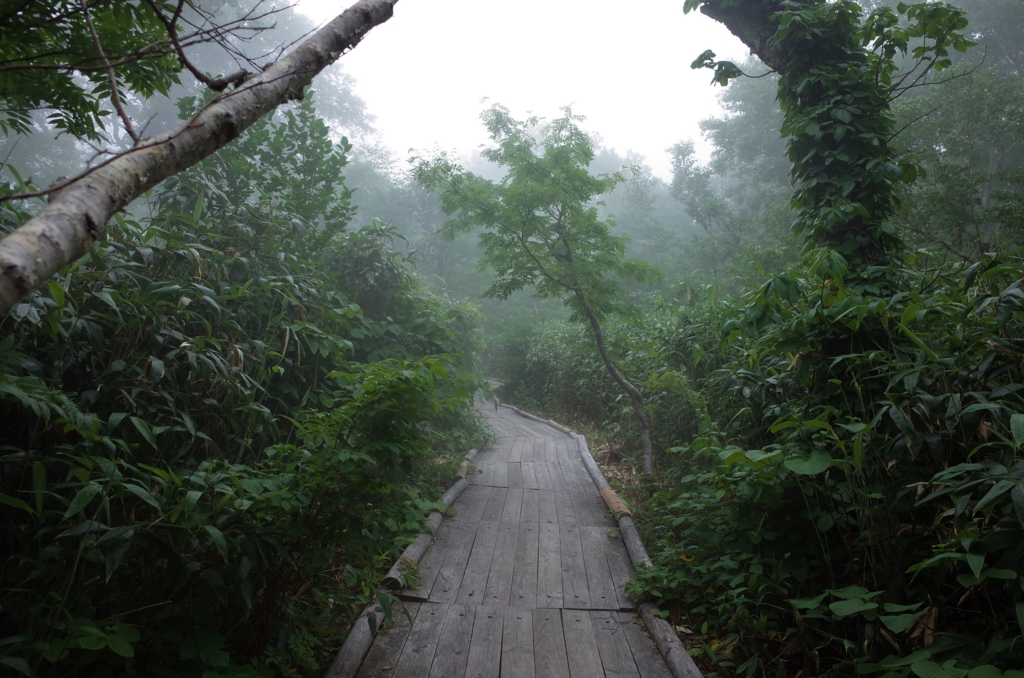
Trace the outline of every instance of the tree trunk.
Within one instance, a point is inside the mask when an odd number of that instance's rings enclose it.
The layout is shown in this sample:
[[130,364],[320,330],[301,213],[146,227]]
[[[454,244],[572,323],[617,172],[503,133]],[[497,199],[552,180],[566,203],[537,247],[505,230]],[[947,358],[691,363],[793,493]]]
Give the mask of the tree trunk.
[[166,178],[188,168],[236,138],[254,122],[286,101],[303,98],[303,90],[317,74],[358,43],[369,30],[391,18],[396,0],[361,0],[302,43],[289,55],[210,103],[191,119],[166,133],[144,141],[50,195],[50,203],[39,213],[0,242],[0,314],[9,309],[63,267],[78,259],[90,250],[109,219],[131,201]]
[[768,41],[776,32],[778,25],[772,16],[783,9],[782,0],[707,0],[700,8],[701,13],[723,24],[769,67],[781,74],[787,72],[790,60],[778,51],[769,48]]
[[628,395],[631,399],[641,438],[642,450],[642,468],[644,475],[653,476],[653,450],[650,432],[650,426],[644,410],[643,396],[637,388],[622,376],[608,353],[600,323],[596,315],[584,299],[578,290],[576,294],[587,316],[601,356],[610,375]]

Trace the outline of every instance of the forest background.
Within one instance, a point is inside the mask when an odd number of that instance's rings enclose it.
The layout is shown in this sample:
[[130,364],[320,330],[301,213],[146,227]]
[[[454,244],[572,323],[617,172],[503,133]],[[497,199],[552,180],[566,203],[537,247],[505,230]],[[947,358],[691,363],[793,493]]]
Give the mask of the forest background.
[[[983,678],[1017,674],[1024,657],[1024,491],[1020,251],[1024,235],[1023,6],[1010,0],[963,0],[976,46],[930,79],[949,82],[910,90],[894,101],[896,154],[920,167],[893,219],[903,243],[884,293],[864,294],[843,259],[806,246],[797,233],[777,76],[733,80],[720,96],[725,113],[700,125],[714,152],[703,164],[690,140],[671,140],[673,180],[658,179],[638,156],[621,157],[595,140],[591,172],[625,179],[595,206],[627,238],[626,253],[665,272],[657,286],[623,283],[632,310],[612,318],[605,331],[618,365],[644,391],[656,449],[654,480],[638,474],[632,410],[608,378],[588,332],[561,303],[519,292],[504,299],[480,299],[493,276],[479,267],[475,233],[445,240],[442,206],[379,138],[344,72],[322,78],[308,98],[259,123],[231,146],[161,185],[114,220],[92,254],[65,269],[2,320],[3,548],[1,664],[30,674],[290,675],[318,673],[454,472],[450,461],[488,437],[470,406],[486,375],[504,382],[503,397],[589,431],[607,468],[635,506],[656,566],[642,572],[632,586],[666,610],[708,675],[812,676],[849,673]],[[95,155],[94,143],[125,147],[100,73],[80,101],[56,80],[33,85],[66,94],[57,111],[36,111],[30,84],[24,99],[6,96],[2,112],[5,195],[44,185]],[[127,74],[124,97],[133,117],[155,125],[190,113],[209,96],[171,58]],[[94,2],[98,35],[131,43],[161,29],[145,11]],[[247,50],[266,53],[309,29],[300,15],[279,13],[276,31],[252,31]],[[29,201],[0,202],[2,227],[12,230],[39,206]],[[500,181],[501,169],[476,156],[465,165],[483,178]],[[214,45],[196,45],[196,63],[218,56]],[[238,29],[261,23],[240,11]],[[9,60],[20,43],[3,42]]]

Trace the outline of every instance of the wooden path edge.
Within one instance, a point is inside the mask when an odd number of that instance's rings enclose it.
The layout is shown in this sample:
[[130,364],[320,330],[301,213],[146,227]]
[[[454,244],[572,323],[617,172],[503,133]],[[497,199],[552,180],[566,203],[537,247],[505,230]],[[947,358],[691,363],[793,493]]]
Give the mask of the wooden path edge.
[[[353,678],[359,669],[373,642],[376,632],[372,630],[367,618],[372,614],[378,617],[384,616],[379,603],[375,600],[368,604],[355,621],[342,647],[324,674],[324,678]],[[382,590],[399,590],[405,586],[404,572],[419,562],[432,542],[433,538],[443,519],[443,514],[436,509],[431,511],[425,526],[427,530],[406,548],[384,578],[381,585]],[[449,509],[468,484],[467,479],[468,469],[479,450],[474,448],[465,454],[456,481],[444,494],[441,501]],[[379,621],[375,626],[379,628]]]
[[[608,483],[589,450],[585,437],[552,420],[542,418],[502,402],[502,406],[525,418],[545,424],[571,436],[577,442],[583,463],[601,495],[616,519],[626,548],[634,563],[642,563],[648,567],[653,566],[629,512]],[[702,674],[671,626],[661,615],[657,607],[648,601],[639,605],[639,611],[644,623],[657,645],[674,678],[704,678]]]

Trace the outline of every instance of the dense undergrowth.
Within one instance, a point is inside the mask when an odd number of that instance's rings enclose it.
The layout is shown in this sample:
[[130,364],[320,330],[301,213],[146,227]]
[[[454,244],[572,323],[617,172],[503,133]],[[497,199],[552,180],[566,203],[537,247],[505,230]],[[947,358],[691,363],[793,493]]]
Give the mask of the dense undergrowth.
[[[270,122],[262,121],[231,147],[160,186],[132,216],[118,216],[89,256],[66,269],[3,318],[0,351],[0,429],[3,438],[0,549],[0,664],[32,675],[320,675],[361,606],[376,594],[378,580],[452,479],[454,458],[487,436],[469,405],[480,383],[473,371],[478,311],[425,291],[392,241],[396,233],[379,222],[357,229],[345,228],[355,210],[342,176],[348,145],[331,143],[309,100]],[[25,220],[9,203],[0,207],[5,230]]]
[[[1024,660],[1024,467],[1019,450],[1024,441],[1024,316],[1020,252],[989,258],[970,267],[943,267],[921,253],[896,272],[897,288],[888,299],[863,298],[848,287],[841,258],[821,251],[806,264],[770,280],[741,302],[690,291],[651,313],[643,323],[622,322],[613,330],[622,368],[643,383],[656,436],[664,446],[658,479],[640,508],[655,567],[638,573],[633,592],[653,598],[699,641],[705,667],[722,675],[821,675],[827,673],[944,676],[982,676],[1014,675]],[[521,398],[552,411],[570,412],[601,424],[606,433],[629,436],[629,408],[607,395],[611,390],[587,339],[577,328],[552,323],[507,335],[508,355],[519,355],[525,370],[505,376]]]

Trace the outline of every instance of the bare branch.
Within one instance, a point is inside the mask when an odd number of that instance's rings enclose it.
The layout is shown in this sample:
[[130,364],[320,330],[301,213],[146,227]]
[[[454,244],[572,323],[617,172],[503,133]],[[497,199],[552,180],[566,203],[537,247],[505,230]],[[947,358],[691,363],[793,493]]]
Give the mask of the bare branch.
[[88,0],[81,0],[82,11],[98,56],[104,66],[108,76],[112,102],[125,127],[126,131],[136,144],[140,142],[140,137],[135,129],[131,119],[123,107],[118,90],[118,85],[114,68],[107,59],[104,52],[89,11]]
[[60,269],[88,252],[112,215],[159,182],[190,167],[239,136],[258,119],[286,101],[300,99],[314,76],[360,42],[368,31],[391,18],[396,0],[360,0],[285,57],[228,93],[221,95],[190,119],[169,132],[144,141],[63,187],[37,215],[0,241],[0,313],[5,312]]

